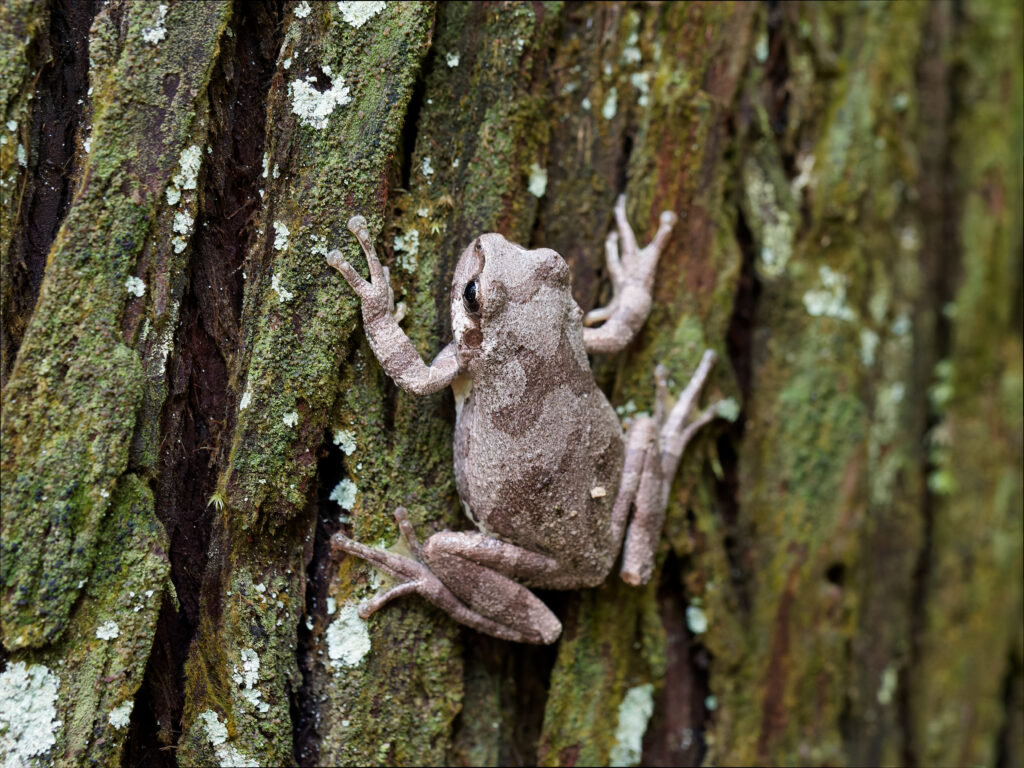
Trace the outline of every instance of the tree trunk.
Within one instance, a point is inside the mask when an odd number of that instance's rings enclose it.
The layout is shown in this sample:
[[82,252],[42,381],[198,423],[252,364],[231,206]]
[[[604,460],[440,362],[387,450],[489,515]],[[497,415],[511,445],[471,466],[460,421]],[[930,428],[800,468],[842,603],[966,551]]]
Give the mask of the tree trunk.
[[[922,3],[375,3],[8,0],[0,9],[3,562],[0,751],[5,764],[247,765],[288,764],[1024,764],[1022,481],[1022,8],[1011,0]],[[651,318],[626,354],[594,360],[596,378],[623,414],[651,408],[656,363],[681,385],[707,347],[722,357],[704,399],[733,398],[739,416],[705,428],[685,456],[673,488],[655,578],[641,589],[611,577],[598,589],[543,594],[565,626],[554,647],[514,646],[460,627],[418,597],[399,599],[364,623],[355,607],[381,587],[381,576],[361,560],[331,559],[327,540],[336,529],[382,547],[398,540],[392,509],[406,505],[419,533],[469,526],[459,508],[452,467],[453,396],[410,397],[394,388],[367,347],[355,297],[323,257],[336,246],[365,274],[365,263],[344,222],[364,214],[407,314],[402,325],[427,360],[449,340],[448,293],[456,256],[475,235],[491,231],[565,256],[584,310],[609,298],[602,246],[619,192],[640,238],[652,236],[663,209],[681,217],[659,267]]]

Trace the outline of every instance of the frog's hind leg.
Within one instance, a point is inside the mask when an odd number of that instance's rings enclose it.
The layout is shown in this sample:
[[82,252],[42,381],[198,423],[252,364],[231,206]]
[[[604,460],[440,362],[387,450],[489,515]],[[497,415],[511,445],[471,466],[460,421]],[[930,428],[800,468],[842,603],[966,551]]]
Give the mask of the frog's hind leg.
[[[436,534],[420,547],[404,509],[400,508],[395,513],[402,533],[410,547],[423,562],[361,544],[337,532],[331,539],[332,548],[362,558],[400,581],[398,585],[375,596],[360,607],[359,615],[365,619],[396,597],[411,594],[419,594],[458,621],[477,630],[505,640],[549,645],[561,633],[561,624],[546,606],[526,588],[491,567],[511,573],[521,571],[526,575],[557,570],[557,564],[549,558],[476,534],[459,534],[446,531]],[[463,542],[460,537],[479,536],[484,542]],[[467,558],[475,554],[478,562]]]
[[667,390],[664,371],[660,367],[656,372],[658,394],[655,416],[661,427],[656,446],[646,454],[634,505],[634,513],[626,533],[621,574],[624,581],[633,585],[645,584],[653,574],[655,552],[662,528],[671,483],[686,446],[700,428],[716,416],[715,406],[708,408],[694,419],[688,421],[701,390],[716,360],[715,352],[708,350],[704,354],[696,372],[667,416],[664,415]]
[[560,569],[558,562],[550,557],[498,540],[479,532],[460,532],[442,531],[431,536],[423,546],[423,562],[471,611],[502,626],[504,632],[497,636],[516,641],[545,645],[554,642],[561,633],[561,623],[551,610],[519,580],[541,583],[552,582],[558,578]]

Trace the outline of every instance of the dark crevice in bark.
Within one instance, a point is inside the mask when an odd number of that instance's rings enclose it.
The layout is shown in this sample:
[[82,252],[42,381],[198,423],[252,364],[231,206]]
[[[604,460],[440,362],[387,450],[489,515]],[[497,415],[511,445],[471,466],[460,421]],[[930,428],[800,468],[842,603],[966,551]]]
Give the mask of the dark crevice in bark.
[[1020,765],[1020,760],[1024,753],[1022,738],[1024,734],[1024,666],[1020,657],[1016,652],[1012,652],[1007,663],[1001,698],[1005,719],[996,737],[994,768],[1013,768]]
[[204,153],[200,201],[185,293],[172,356],[168,363],[169,389],[161,417],[162,439],[154,485],[157,514],[168,534],[172,581],[180,604],[164,599],[153,648],[135,704],[123,759],[125,765],[175,765],[174,746],[179,738],[184,704],[184,665],[199,626],[202,599],[217,595],[218,566],[206,563],[218,509],[212,498],[229,449],[228,442],[237,412],[237,398],[230,385],[231,368],[238,351],[243,288],[242,265],[255,233],[252,218],[237,214],[257,198],[264,141],[265,105],[279,45],[280,3],[266,0],[240,5],[230,24],[232,35],[222,38],[222,52],[208,88],[211,113],[208,143],[213,152]]
[[[330,434],[325,432],[323,442],[318,455],[316,512],[317,516],[313,546],[313,555],[306,568],[305,615],[312,621],[327,621],[326,598],[334,563],[330,554],[330,538],[340,527],[339,506],[329,498],[334,487],[347,475],[345,454],[333,441]],[[293,726],[293,758],[299,766],[316,766],[319,761],[319,735],[317,731],[318,705],[312,690],[316,651],[313,632],[303,619],[298,626],[296,647],[297,665],[302,678],[299,688],[293,692],[290,706]]]
[[[537,751],[543,723],[544,711],[550,685],[550,677],[557,655],[557,644],[540,646],[507,642],[463,628],[462,635],[466,674],[481,674],[490,682],[496,681],[500,717],[497,756],[497,766],[537,766],[538,755]],[[458,747],[463,730],[480,733],[480,724],[471,721],[480,714],[464,707],[454,721],[450,745]],[[559,617],[564,617],[566,593],[533,590]],[[465,764],[458,755],[451,755],[452,764]]]
[[34,57],[39,63],[34,85],[31,131],[27,149],[30,165],[25,175],[24,190],[16,191],[19,216],[5,270],[10,270],[11,296],[3,296],[2,327],[3,369],[0,373],[0,381],[6,382],[40,291],[47,257],[71,201],[76,172],[76,143],[88,87],[88,34],[98,6],[96,0],[56,0],[51,5],[49,30]]
[[767,17],[768,43],[768,58],[764,66],[764,86],[763,102],[769,116],[772,131],[778,143],[784,168],[789,178],[796,176],[794,148],[783,141],[789,126],[790,80],[787,27],[784,16],[784,10],[777,1],[769,0]]
[[742,545],[744,539],[740,526],[740,508],[739,453],[746,427],[746,408],[751,396],[754,346],[754,327],[761,286],[755,271],[755,248],[753,235],[737,205],[736,239],[742,255],[741,266],[726,341],[726,349],[742,396],[743,404],[738,418],[721,433],[717,441],[717,452],[723,474],[715,481],[717,508],[727,528],[723,541],[730,567],[730,581],[739,605],[746,615],[752,608],[748,586],[748,570],[745,565],[746,553]]
[[[952,324],[942,309],[954,298],[961,264],[961,254],[952,122],[958,111],[957,90],[963,75],[950,66],[948,59],[956,28],[956,6],[935,3],[928,19],[916,76],[920,98],[920,151],[921,163],[920,208],[923,231],[922,266],[924,285],[918,308],[919,316],[933,318],[930,333],[918,331],[914,365],[916,378],[923,391],[931,384],[936,363],[949,355],[952,349]],[[927,479],[935,468],[926,451],[922,451],[920,474],[922,485],[921,499],[922,537],[913,575],[909,630],[909,660],[901,673],[896,696],[898,718],[903,739],[902,758],[908,767],[920,764],[922,757],[911,691],[920,672],[921,643],[928,627],[927,614],[934,542],[934,518],[942,501],[928,488]],[[930,433],[942,421],[942,414],[931,410],[925,420],[921,446],[928,446]]]
[[706,736],[712,715],[706,705],[709,689],[711,654],[689,631],[686,620],[687,597],[682,585],[687,563],[670,553],[663,569],[657,597],[659,614],[666,633],[666,666],[661,688],[656,694],[654,711],[643,740],[642,764],[652,766],[700,766],[707,751]]

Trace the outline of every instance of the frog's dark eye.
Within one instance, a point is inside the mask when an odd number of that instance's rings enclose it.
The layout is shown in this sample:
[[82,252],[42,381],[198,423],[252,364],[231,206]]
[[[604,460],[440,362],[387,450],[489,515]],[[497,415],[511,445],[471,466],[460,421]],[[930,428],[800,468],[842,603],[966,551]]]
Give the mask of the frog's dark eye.
[[463,295],[464,304],[468,312],[472,314],[478,314],[480,309],[479,304],[479,279],[475,278],[467,283],[464,290]]

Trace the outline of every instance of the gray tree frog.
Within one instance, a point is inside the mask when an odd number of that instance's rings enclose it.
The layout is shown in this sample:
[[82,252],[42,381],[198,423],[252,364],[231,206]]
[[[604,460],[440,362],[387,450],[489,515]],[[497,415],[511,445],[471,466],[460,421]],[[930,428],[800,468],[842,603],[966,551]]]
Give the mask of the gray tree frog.
[[360,606],[363,619],[397,596],[417,593],[473,629],[512,641],[552,644],[562,631],[559,619],[528,587],[569,590],[600,585],[622,551],[621,578],[633,585],[645,584],[651,576],[671,482],[688,440],[717,413],[714,406],[691,418],[698,395],[716,359],[713,351],[705,351],[694,376],[669,411],[664,370],[656,369],[657,394],[655,414],[634,419],[625,434],[614,409],[594,381],[587,354],[618,352],[630,342],[649,315],[656,264],[677,217],[664,211],[655,239],[641,250],[626,218],[624,196],[613,207],[618,229],[606,238],[606,259],[614,290],[610,304],[585,315],[572,298],[568,265],[553,249],[528,250],[494,233],[478,236],[463,252],[455,268],[450,304],[453,338],[428,367],[399,326],[388,271],[377,259],[363,216],[354,216],[347,225],[363,247],[371,278],[364,281],[336,249],[326,257],[360,297],[365,330],[372,350],[385,370],[404,391],[425,396],[452,384],[456,399],[454,462],[458,493],[477,532],[439,531],[420,544],[403,507],[393,513],[414,558],[366,546],[337,532],[331,540],[332,552],[359,556],[394,577],[399,583]]

